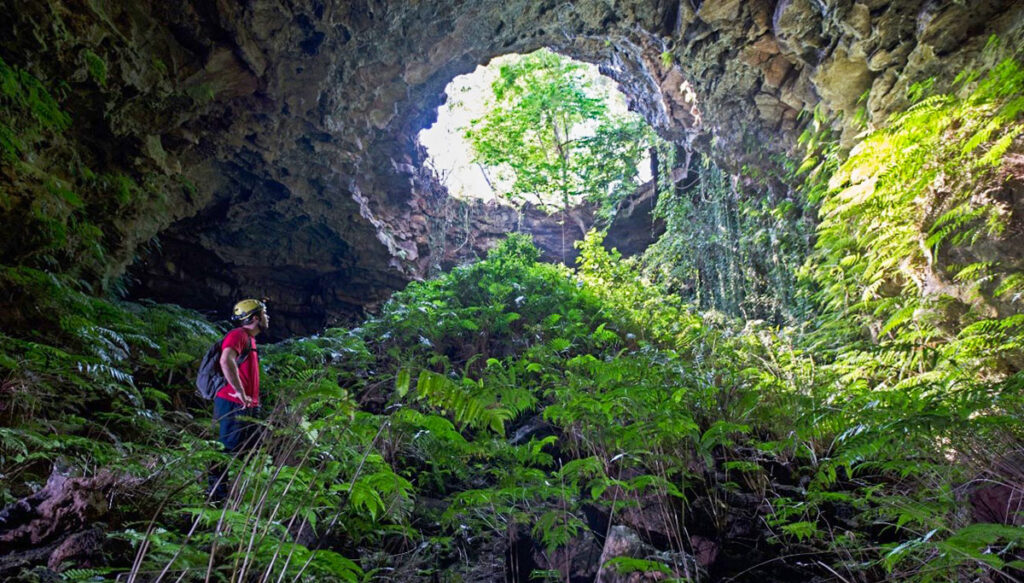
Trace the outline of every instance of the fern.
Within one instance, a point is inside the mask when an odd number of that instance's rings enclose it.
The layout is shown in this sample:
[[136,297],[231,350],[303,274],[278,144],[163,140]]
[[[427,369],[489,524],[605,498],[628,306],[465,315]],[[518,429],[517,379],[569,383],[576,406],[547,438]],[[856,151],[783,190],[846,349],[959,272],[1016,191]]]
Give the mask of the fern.
[[60,580],[79,583],[96,582],[106,581],[109,574],[116,570],[109,568],[91,568],[87,569],[67,569],[60,572]]
[[422,371],[419,376],[416,389],[419,396],[426,399],[430,404],[452,413],[456,423],[476,429],[486,428],[499,435],[505,435],[505,422],[511,418],[512,414],[508,409],[489,399],[476,396],[464,386],[459,386],[443,376],[430,371]]
[[642,573],[646,574],[651,573],[658,573],[671,576],[673,573],[671,569],[663,563],[651,560],[621,556],[610,559],[604,563],[603,567],[613,569],[619,574]]

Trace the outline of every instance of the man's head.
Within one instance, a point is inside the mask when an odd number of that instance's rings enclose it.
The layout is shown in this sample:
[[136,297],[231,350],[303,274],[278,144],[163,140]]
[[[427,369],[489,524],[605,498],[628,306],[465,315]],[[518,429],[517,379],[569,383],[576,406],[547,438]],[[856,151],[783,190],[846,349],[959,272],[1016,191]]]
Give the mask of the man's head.
[[269,316],[264,302],[256,299],[246,299],[239,302],[234,306],[232,319],[244,328],[249,329],[251,333],[256,334],[266,330],[269,326]]

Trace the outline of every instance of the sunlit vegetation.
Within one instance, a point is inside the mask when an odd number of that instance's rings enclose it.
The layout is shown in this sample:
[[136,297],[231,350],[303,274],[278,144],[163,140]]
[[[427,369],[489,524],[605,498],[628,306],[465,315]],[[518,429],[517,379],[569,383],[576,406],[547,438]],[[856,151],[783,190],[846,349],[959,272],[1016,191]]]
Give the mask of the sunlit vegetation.
[[[1012,202],[999,197],[998,169],[1002,166],[1005,154],[1024,129],[1020,119],[1024,106],[1024,70],[1015,60],[1005,60],[980,79],[965,74],[963,81],[977,85],[966,98],[943,94],[927,98],[890,120],[889,125],[864,139],[829,176],[821,207],[821,223],[811,277],[822,287],[820,298],[827,312],[851,327],[874,326],[874,334],[890,340],[912,334],[918,343],[952,340],[950,334],[985,316],[975,308],[956,316],[949,314],[950,304],[973,303],[971,297],[952,298],[929,292],[929,276],[962,283],[976,298],[1004,298],[1017,309],[1024,286],[1019,265],[1004,265],[990,259],[978,243],[1002,239],[1010,219]],[[944,327],[939,323],[950,318],[960,319]],[[966,263],[957,257],[976,259]],[[977,191],[989,184],[988,192]]]
[[471,122],[466,134],[478,162],[487,166],[496,177],[492,183],[501,196],[519,204],[530,203],[549,210],[567,209],[584,202],[596,203],[608,217],[613,214],[616,203],[639,186],[639,166],[652,148],[665,146],[642,118],[634,113],[614,114],[608,109],[609,90],[594,83],[584,74],[582,65],[548,50],[541,50],[501,66],[499,78],[492,83],[488,112]]
[[658,284],[678,292],[700,308],[752,320],[761,319],[776,323],[795,323],[807,316],[811,308],[806,287],[799,284],[796,275],[812,247],[815,221],[809,206],[797,196],[790,195],[780,200],[766,192],[752,196],[744,195],[730,175],[705,158],[692,162],[691,175],[696,177],[679,188],[666,188],[658,200],[654,215],[665,222],[667,232],[645,252],[639,262],[639,269]]
[[[460,581],[482,575],[529,580],[502,552],[514,537],[536,541],[534,579],[566,579],[560,559],[568,546],[629,518],[646,536],[647,552],[615,561],[623,570],[657,571],[680,580],[764,581],[767,573],[790,580],[1020,580],[1024,569],[1024,530],[1020,525],[1024,395],[1021,266],[984,259],[986,251],[1007,241],[1011,212],[995,192],[1008,153],[1019,152],[1024,75],[1018,61],[1006,61],[964,82],[961,98],[928,97],[864,139],[846,159],[811,130],[804,197],[821,207],[813,252],[809,223],[786,203],[742,200],[720,169],[705,164],[697,191],[681,190],[662,200],[668,233],[642,261],[626,262],[593,232],[582,243],[576,268],[537,263],[538,252],[526,238],[512,235],[484,260],[408,286],[359,327],[281,343],[264,349],[265,443],[241,460],[225,460],[209,430],[207,405],[194,397],[193,366],[220,331],[198,315],[180,308],[96,298],[76,278],[48,273],[40,254],[0,270],[0,287],[17,328],[0,333],[0,501],[9,503],[39,490],[55,467],[71,475],[116,475],[103,522],[106,541],[97,567],[65,571],[67,580]],[[232,464],[233,495],[223,507],[206,503],[203,488],[209,462]],[[41,212],[66,228],[84,204],[59,191]],[[33,84],[2,67],[6,108],[36,107],[20,101]],[[93,176],[120,206],[140,196],[131,178]],[[972,500],[980,491],[1005,502],[1003,516],[974,512]],[[695,535],[717,542],[723,560],[698,562]],[[555,182],[550,191],[561,203],[585,195],[574,181]],[[752,267],[748,258],[763,245],[778,252],[778,263]],[[728,224],[729,241],[715,239],[708,225]],[[39,580],[31,565],[12,580]],[[66,244],[51,245],[55,260]]]

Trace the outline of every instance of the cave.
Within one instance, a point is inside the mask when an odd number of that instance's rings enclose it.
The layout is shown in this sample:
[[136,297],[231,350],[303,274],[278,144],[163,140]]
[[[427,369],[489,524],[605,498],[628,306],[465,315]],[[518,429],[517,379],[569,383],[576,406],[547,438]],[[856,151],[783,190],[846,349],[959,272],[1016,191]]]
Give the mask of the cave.
[[[855,317],[730,310],[712,302],[692,308],[652,293],[642,276],[615,282],[673,316],[669,324],[636,325],[645,310],[600,307],[617,289],[608,273],[573,275],[563,236],[583,242],[597,218],[586,204],[556,215],[452,197],[430,167],[418,134],[434,122],[450,81],[500,57],[546,49],[595,66],[623,92],[628,106],[679,152],[669,190],[702,202],[687,186],[705,178],[697,159],[713,164],[735,208],[789,208],[809,225],[794,254],[811,255],[823,238],[842,252],[844,221],[872,233],[829,195],[856,197],[884,181],[844,169],[895,119],[962,102],[979,81],[969,73],[1020,62],[1024,38],[1024,4],[1014,1],[742,0],[309,0],[182,3],[44,0],[5,3],[0,29],[0,298],[0,453],[0,467],[11,472],[0,517],[0,576],[55,577],[68,566],[136,576],[150,542],[178,527],[184,542],[156,546],[174,560],[191,552],[190,511],[139,527],[179,496],[203,503],[194,478],[166,490],[144,473],[200,474],[217,454],[189,380],[198,348],[217,328],[183,313],[221,322],[240,298],[266,298],[274,317],[268,353],[304,411],[278,407],[295,441],[356,436],[352,446],[303,458],[281,439],[265,460],[269,475],[307,462],[358,470],[323,490],[363,513],[344,529],[327,507],[274,510],[266,525],[303,561],[325,556],[344,575],[400,572],[398,558],[435,552],[416,580],[534,580],[520,566],[566,581],[636,581],[602,568],[607,554],[659,581],[668,576],[727,581],[875,580],[902,577],[905,560],[942,561],[943,573],[1010,581],[1021,576],[1021,419],[1020,273],[1024,266],[1024,133],[984,134],[959,152],[996,151],[995,163],[950,186],[998,206],[999,226],[958,238],[954,229],[988,220],[936,195],[932,208],[904,200],[929,229],[907,246],[922,259],[886,262],[899,275],[840,291],[842,269],[857,253],[829,258],[836,280],[792,301],[827,304],[826,315],[882,298]],[[662,371],[676,392],[635,409],[668,415],[683,405],[697,413],[653,421],[678,432],[687,452],[594,450],[560,405],[604,382],[660,387]],[[483,435],[546,468],[529,468],[544,494],[569,466],[607,479],[562,486],[560,506],[528,525],[510,509],[491,533],[481,534],[445,513],[508,474],[459,474],[483,454],[472,438]],[[654,210],[665,191],[652,182],[625,200],[603,236],[611,263],[642,254],[672,228]],[[805,197],[802,163],[817,155],[837,161],[820,193]],[[187,327],[192,340],[165,347],[107,325],[119,317],[177,339]],[[913,414],[891,422],[870,417],[895,404],[914,370]],[[552,298],[577,301],[565,314],[491,313]],[[896,515],[906,467],[914,490],[944,496]],[[53,436],[105,444],[79,460],[46,440]],[[855,374],[833,363],[855,352],[876,368]],[[492,250],[517,281],[497,281],[484,260]],[[642,399],[616,384],[624,402],[606,408],[627,417]],[[907,445],[935,455],[866,462]],[[485,387],[484,377],[508,390],[489,401],[464,398]],[[148,438],[173,436],[180,455],[171,462]],[[763,428],[770,416],[829,436]],[[374,468],[377,492],[356,492],[363,467]],[[500,302],[451,307],[484,292],[509,296]],[[569,533],[560,546],[541,542],[559,524]],[[515,231],[529,235],[544,268],[533,260]],[[759,257],[732,258],[736,264],[772,259],[774,239]],[[514,392],[526,378],[540,387],[529,399]],[[139,463],[118,473],[106,468],[138,454]],[[944,523],[928,514],[941,503],[953,518]],[[919,320],[928,332],[892,337]],[[827,390],[814,384],[821,366],[831,373]],[[554,511],[577,503],[576,523]],[[623,369],[603,376],[593,370],[621,361]],[[964,473],[929,482],[948,465]],[[616,428],[610,413],[589,428]],[[449,441],[425,454],[432,435]],[[409,536],[411,515],[424,538]],[[660,334],[678,344],[652,347]]]
[[[478,249],[463,247],[438,230],[457,210],[423,167],[424,155],[414,136],[432,122],[448,81],[499,55],[547,47],[598,66],[618,83],[632,107],[665,137],[694,150],[711,153],[728,169],[753,165],[776,177],[778,157],[792,150],[811,110],[840,113],[837,129],[849,140],[858,131],[853,117],[860,98],[870,124],[905,106],[908,87],[931,77],[948,85],[955,71],[978,59],[989,36],[1001,35],[1011,47],[1019,36],[1019,8],[1013,2],[987,2],[980,5],[846,2],[825,13],[810,2],[666,2],[609,4],[594,3],[416,4],[310,2],[278,7],[259,3],[214,9],[193,3],[175,7],[82,6],[55,2],[19,7],[3,27],[2,58],[48,82],[63,82],[73,109],[71,126],[57,139],[38,144],[40,162],[62,180],[78,183],[71,159],[93,171],[117,173],[160,193],[160,206],[117,218],[106,238],[109,257],[86,276],[103,286],[122,276],[131,296],[179,303],[214,314],[241,294],[272,298],[286,334],[313,332],[331,323],[350,322],[411,280],[424,277],[432,267],[451,265],[488,246],[482,235]],[[45,188],[43,177],[18,176],[12,196],[24,199]],[[16,229],[7,229],[6,254],[26,238]],[[103,63],[103,80],[88,73],[87,54]]]

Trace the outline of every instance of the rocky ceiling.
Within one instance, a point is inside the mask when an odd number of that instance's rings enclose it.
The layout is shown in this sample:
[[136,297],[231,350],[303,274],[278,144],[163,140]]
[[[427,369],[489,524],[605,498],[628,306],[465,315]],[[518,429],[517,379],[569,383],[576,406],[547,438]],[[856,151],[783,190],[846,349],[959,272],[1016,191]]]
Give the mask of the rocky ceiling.
[[[120,172],[163,191],[164,206],[111,220],[119,234],[111,248],[108,276],[130,268],[134,294],[220,312],[241,295],[270,296],[281,333],[304,333],[360,313],[409,280],[479,250],[513,223],[486,217],[487,207],[454,202],[421,166],[425,155],[414,139],[418,131],[432,123],[447,82],[495,56],[547,47],[596,64],[618,81],[631,102],[662,134],[695,149],[711,150],[728,166],[755,165],[768,170],[795,142],[803,113],[816,107],[841,116],[836,124],[848,141],[856,131],[852,115],[862,102],[872,123],[903,106],[909,85],[934,76],[940,88],[977,59],[991,34],[1012,46],[1020,46],[1024,5],[1014,0],[946,1],[690,0],[276,0],[163,2],[151,0],[4,0],[0,57],[54,87],[73,124],[57,139],[35,145],[33,165],[59,175],[69,151],[95,169]],[[32,179],[9,170],[0,173],[3,189],[30,197]],[[104,66],[102,80],[90,68],[95,56]],[[484,223],[489,232],[477,237],[470,231]]]

